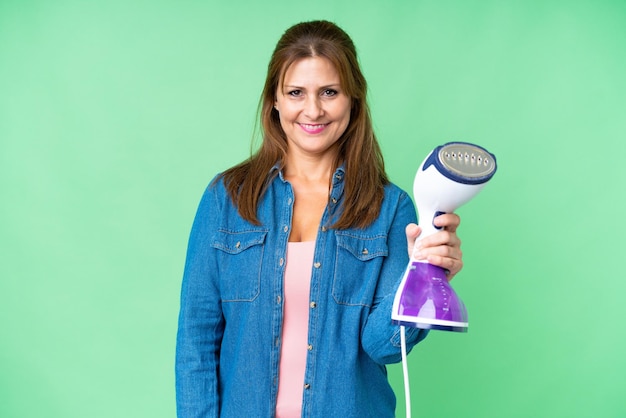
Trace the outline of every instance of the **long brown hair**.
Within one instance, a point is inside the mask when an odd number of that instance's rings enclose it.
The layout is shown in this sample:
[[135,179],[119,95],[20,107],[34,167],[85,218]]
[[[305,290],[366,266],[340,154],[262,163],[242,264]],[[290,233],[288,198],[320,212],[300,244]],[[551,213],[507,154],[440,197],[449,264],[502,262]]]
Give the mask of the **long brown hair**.
[[334,169],[344,162],[345,166],[344,188],[341,215],[331,227],[338,229],[353,227],[366,227],[378,217],[384,194],[384,187],[389,181],[385,172],[383,157],[372,126],[369,108],[366,98],[367,84],[359,65],[355,47],[350,37],[335,24],[327,21],[312,21],[297,24],[288,29],[279,40],[269,62],[267,75],[259,106],[263,140],[258,151],[247,160],[225,171],[222,175],[229,194],[242,217],[253,224],[259,224],[257,213],[258,203],[271,179],[270,170],[277,162],[282,170],[284,166],[287,152],[287,139],[281,126],[278,113],[274,108],[277,88],[289,66],[300,59],[311,57],[322,57],[328,59],[338,71],[342,88],[351,99],[351,112],[349,124],[339,140],[339,153]]

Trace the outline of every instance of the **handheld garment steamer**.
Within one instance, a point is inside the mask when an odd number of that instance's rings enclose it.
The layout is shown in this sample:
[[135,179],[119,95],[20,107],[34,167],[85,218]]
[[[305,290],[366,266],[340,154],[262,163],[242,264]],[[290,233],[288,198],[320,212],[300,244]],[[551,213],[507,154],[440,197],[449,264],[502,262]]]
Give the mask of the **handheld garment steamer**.
[[[473,198],[494,175],[497,167],[495,156],[482,147],[464,142],[450,142],[435,148],[422,163],[415,176],[413,191],[420,226],[422,231],[415,244],[414,251],[422,239],[440,230],[433,223],[434,218],[442,214],[452,212]],[[401,339],[406,401],[407,405],[407,417],[410,417],[410,404],[406,360],[405,326],[418,328],[462,332],[466,332],[468,327],[468,318],[465,306],[449,284],[444,269],[430,264],[424,260],[416,260],[412,255],[395,296],[392,312],[392,322],[401,325]]]

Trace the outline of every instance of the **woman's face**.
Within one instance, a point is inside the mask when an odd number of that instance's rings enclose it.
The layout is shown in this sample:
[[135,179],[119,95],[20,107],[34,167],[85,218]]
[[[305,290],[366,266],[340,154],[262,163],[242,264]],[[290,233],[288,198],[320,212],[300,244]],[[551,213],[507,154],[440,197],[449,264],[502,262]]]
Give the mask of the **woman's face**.
[[284,75],[283,82],[277,89],[275,106],[279,113],[281,126],[286,135],[288,144],[288,153],[295,155],[319,156],[330,155],[335,156],[338,149],[335,145],[348,126],[350,120],[351,102],[350,98],[343,92],[338,72],[328,59],[320,57],[311,57],[299,60],[290,65]]

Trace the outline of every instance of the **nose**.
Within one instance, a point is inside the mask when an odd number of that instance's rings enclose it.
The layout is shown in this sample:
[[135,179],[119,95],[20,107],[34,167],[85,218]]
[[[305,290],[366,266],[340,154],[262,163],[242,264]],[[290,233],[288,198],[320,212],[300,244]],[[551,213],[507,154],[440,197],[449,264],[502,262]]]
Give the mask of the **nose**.
[[304,107],[304,115],[308,118],[312,120],[316,120],[322,116],[323,116],[324,112],[320,98],[317,96],[307,96]]

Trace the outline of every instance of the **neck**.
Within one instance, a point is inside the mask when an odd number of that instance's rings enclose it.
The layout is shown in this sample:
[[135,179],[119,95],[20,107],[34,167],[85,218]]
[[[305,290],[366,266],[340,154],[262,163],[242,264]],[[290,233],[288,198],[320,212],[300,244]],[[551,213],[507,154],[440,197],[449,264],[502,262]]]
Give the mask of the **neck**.
[[334,157],[326,156],[322,158],[309,157],[297,158],[288,155],[284,170],[284,176],[287,178],[296,178],[310,182],[321,182],[328,183],[333,173],[334,167]]

